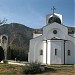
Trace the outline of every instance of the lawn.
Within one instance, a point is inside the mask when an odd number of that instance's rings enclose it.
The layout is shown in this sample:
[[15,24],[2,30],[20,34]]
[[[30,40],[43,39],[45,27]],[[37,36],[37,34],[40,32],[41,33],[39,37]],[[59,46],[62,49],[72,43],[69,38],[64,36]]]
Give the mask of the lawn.
[[[75,70],[74,65],[49,65],[51,66],[47,66],[47,68],[50,68],[55,69],[50,71],[49,69],[49,71],[44,73],[45,74],[40,74],[43,75],[75,75]],[[39,74],[38,73],[38,75],[39,75]]]
[[[51,66],[47,66],[47,71],[43,73],[39,74],[35,74],[38,75],[75,75],[75,72],[74,65],[49,65]],[[23,73],[23,68],[22,70],[23,66],[15,65],[4,64],[0,64],[0,75],[26,75],[24,74]]]
[[23,75],[22,72],[22,68],[23,66],[16,65],[6,64],[0,64],[0,75]]

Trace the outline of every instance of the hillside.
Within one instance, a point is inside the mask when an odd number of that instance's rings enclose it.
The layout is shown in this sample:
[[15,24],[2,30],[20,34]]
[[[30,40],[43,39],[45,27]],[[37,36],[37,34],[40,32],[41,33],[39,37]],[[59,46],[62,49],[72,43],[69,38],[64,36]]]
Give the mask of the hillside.
[[1,26],[0,27],[0,35],[4,34],[8,35],[9,40],[8,45],[9,46],[14,49],[17,50],[22,50],[22,54],[24,52],[26,55],[28,53],[29,47],[29,40],[32,39],[32,34],[33,30],[36,30],[28,27],[27,27],[24,25],[16,23],[12,23],[10,24],[5,24]]

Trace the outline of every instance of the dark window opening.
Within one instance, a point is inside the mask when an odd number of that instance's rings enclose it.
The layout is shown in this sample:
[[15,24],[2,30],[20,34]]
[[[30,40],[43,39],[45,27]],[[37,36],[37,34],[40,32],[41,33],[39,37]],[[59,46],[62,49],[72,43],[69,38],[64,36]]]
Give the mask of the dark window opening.
[[40,50],[40,55],[43,55],[43,50]]
[[57,49],[55,49],[55,55],[57,55]]
[[71,54],[70,50],[68,50],[68,56],[72,55]]
[[57,34],[57,30],[54,30],[53,33],[56,34]]

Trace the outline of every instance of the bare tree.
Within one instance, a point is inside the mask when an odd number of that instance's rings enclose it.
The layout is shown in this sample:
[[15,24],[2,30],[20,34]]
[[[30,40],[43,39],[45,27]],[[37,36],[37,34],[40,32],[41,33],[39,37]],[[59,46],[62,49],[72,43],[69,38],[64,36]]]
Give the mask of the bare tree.
[[7,21],[7,19],[5,18],[2,20],[0,20],[0,25],[2,25],[6,23]]

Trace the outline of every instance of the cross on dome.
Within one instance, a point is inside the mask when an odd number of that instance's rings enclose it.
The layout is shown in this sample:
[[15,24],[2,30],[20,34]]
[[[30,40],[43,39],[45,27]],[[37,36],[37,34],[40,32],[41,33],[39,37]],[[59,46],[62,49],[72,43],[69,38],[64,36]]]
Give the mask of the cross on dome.
[[54,14],[54,10],[56,10],[56,8],[54,6],[50,9],[53,10],[53,16]]

